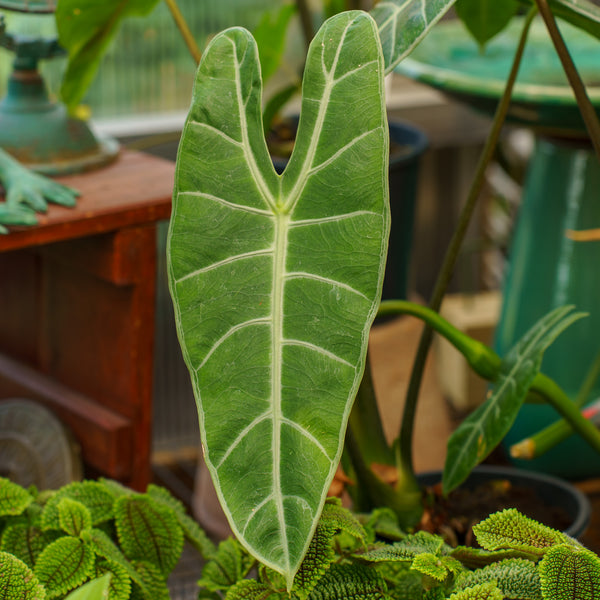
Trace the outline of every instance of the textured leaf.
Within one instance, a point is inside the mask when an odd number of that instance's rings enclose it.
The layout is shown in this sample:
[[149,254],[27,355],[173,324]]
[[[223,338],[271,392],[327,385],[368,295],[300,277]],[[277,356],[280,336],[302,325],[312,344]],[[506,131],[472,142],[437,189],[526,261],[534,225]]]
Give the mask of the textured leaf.
[[233,538],[229,538],[219,544],[216,555],[208,562],[205,565],[202,572],[202,576],[198,584],[210,591],[215,591],[226,590],[237,582],[245,577],[254,563],[253,559],[250,559],[242,546]]
[[424,553],[415,556],[411,564],[411,568],[437,581],[442,582],[447,578],[449,571],[438,556],[428,553]]
[[108,600],[110,587],[111,577],[109,573],[97,579],[90,581],[68,595],[64,600]]
[[319,582],[310,596],[310,600],[383,600],[386,596],[387,587],[384,580],[376,570],[358,565],[333,565]]
[[370,514],[368,520],[365,524],[366,530],[372,530],[375,535],[388,540],[398,541],[406,537],[407,533],[400,528],[397,517],[393,510],[385,508],[376,509]]
[[33,498],[30,493],[17,484],[4,477],[0,477],[0,516],[11,515],[19,515],[33,502]]
[[530,560],[518,559],[506,559],[499,562],[471,572],[461,577],[458,587],[463,588],[469,588],[486,583],[493,583],[502,593],[504,597],[516,600],[542,600],[542,594],[540,586],[540,579],[536,564]]
[[61,529],[58,506],[63,498],[67,498],[78,501],[86,507],[90,512],[93,526],[113,518],[113,514],[114,496],[100,483],[93,481],[85,481],[81,482],[74,482],[63,487],[51,496],[44,507],[42,515],[42,523],[44,528],[49,529]]
[[226,596],[226,600],[282,600],[289,598],[288,594],[276,591],[267,585],[251,579],[247,579],[239,582],[229,589]]
[[49,598],[62,595],[75,588],[85,582],[91,574],[94,565],[95,557],[93,550],[85,545],[82,541],[77,538],[65,536],[48,545],[40,555],[34,569],[34,573],[40,582],[46,589]]
[[119,564],[106,560],[102,559],[96,561],[94,569],[94,577],[98,578],[110,573],[109,600],[128,600],[131,592],[132,580],[125,569]]
[[382,0],[369,12],[377,24],[383,50],[385,65],[385,72],[389,73],[401,60],[413,50],[435,23],[437,23],[452,6],[456,0]]
[[519,558],[519,559],[536,560],[539,558],[539,554],[522,551],[512,550],[507,550],[487,551],[479,548],[459,546],[452,551],[451,555],[467,567],[473,569],[479,569],[493,563],[497,563],[503,560]]
[[550,549],[543,558],[539,566],[542,594],[545,599],[569,600],[573,599],[582,600],[595,600],[600,598],[600,558],[587,549],[574,547],[570,545],[560,545]]
[[95,75],[101,59],[109,44],[115,35],[122,20],[130,16],[142,16],[150,14],[159,0],[59,0],[55,13],[60,45],[68,51],[69,57],[67,68],[62,81],[61,96],[64,103],[71,109],[77,106]]
[[92,529],[82,534],[82,538],[94,551],[97,555],[111,562],[120,566],[127,574],[131,579],[143,587],[144,583],[138,572],[125,556],[120,549],[106,533],[98,529]]
[[115,520],[119,541],[124,554],[131,560],[137,560],[153,563],[166,576],[170,573],[180,558],[183,548],[183,532],[172,509],[160,505],[148,497],[140,495],[118,497],[114,505]]
[[448,555],[452,552],[452,548],[444,542],[442,538],[424,531],[420,531],[415,534],[408,535],[402,540],[391,545],[387,544],[360,555],[362,559],[372,562],[391,561],[411,561],[420,554],[426,553],[439,557]]
[[485,45],[491,39],[505,28],[516,14],[519,8],[519,4],[518,0],[457,0],[455,5],[456,13],[463,22],[469,31],[481,46]]
[[526,551],[541,557],[548,549],[556,545],[569,543],[569,539],[566,535],[521,514],[515,509],[506,509],[491,515],[486,519],[473,527],[473,531],[479,544],[485,549],[493,551],[505,548]]
[[132,588],[132,597],[138,597],[147,600],[170,600],[170,596],[165,577],[155,564],[143,561],[135,561],[134,566],[138,574],[138,578],[142,578],[143,586],[140,586],[135,582]]
[[85,530],[91,528],[92,524],[92,519],[91,514],[87,507],[80,502],[69,498],[62,498],[58,504],[59,521],[62,530],[68,534],[77,537]]
[[363,526],[354,514],[349,510],[343,507],[337,498],[335,499],[329,498],[325,504],[321,515],[320,522],[337,530],[347,533],[358,540],[364,542],[367,534]]
[[150,484],[147,489],[148,495],[157,502],[173,509],[184,534],[186,540],[196,548],[205,560],[212,558],[216,553],[216,547],[198,523],[187,514],[184,505],[171,494],[165,488]]
[[28,566],[23,562],[11,554],[6,552],[0,552],[0,600],[42,600],[46,597],[44,589]]
[[333,539],[337,531],[335,525],[321,520],[317,526],[316,530],[307,552],[294,578],[292,593],[301,600],[305,600],[336,557],[332,544]]
[[450,596],[450,600],[503,600],[504,597],[502,593],[492,581],[488,583],[480,584],[468,589],[455,593]]
[[380,295],[389,224],[387,197],[388,135],[382,93],[382,59],[374,23],[365,13],[349,12],[327,21],[311,45],[305,70],[302,109],[294,152],[281,178],[274,171],[263,136],[260,110],[262,89],[255,43],[248,33],[236,27],[215,37],[205,53],[197,75],[192,106],[179,148],[168,249],[169,277],[179,336],[197,400],[206,460],[224,509],[237,538],[263,562],[285,574],[289,585],[308,547],[340,457],[349,410],[363,372],[368,333]]
[[572,307],[563,307],[554,310],[538,321],[516,344],[502,361],[500,376],[495,383],[491,396],[465,419],[452,434],[448,442],[446,460],[442,479],[444,494],[449,493],[464,481],[475,466],[485,459],[494,448],[500,443],[511,427],[534,379],[540,370],[544,352],[559,334],[575,321],[583,317],[584,313],[572,313]]
[[31,568],[33,568],[38,556],[48,544],[54,541],[61,535],[57,532],[46,532],[25,522],[8,526],[2,533],[2,537],[1,550],[11,553],[24,562]]

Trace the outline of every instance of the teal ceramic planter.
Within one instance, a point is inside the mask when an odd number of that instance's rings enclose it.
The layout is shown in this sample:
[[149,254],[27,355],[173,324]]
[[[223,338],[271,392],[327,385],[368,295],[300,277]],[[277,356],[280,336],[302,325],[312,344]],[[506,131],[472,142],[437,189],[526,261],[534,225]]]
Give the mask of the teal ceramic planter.
[[[600,241],[581,242],[571,239],[568,232],[600,227],[600,165],[590,148],[541,138],[537,144],[529,169],[510,254],[510,263],[505,283],[503,306],[496,336],[496,350],[502,355],[544,314],[558,306],[573,305],[579,310],[588,312],[589,316],[573,325],[563,333],[545,353],[542,371],[553,378],[572,398],[576,396],[589,368],[600,350]],[[535,461],[518,461],[522,466],[573,478],[580,478],[600,474],[600,456],[578,437],[573,436]],[[556,412],[548,406],[526,404],[522,409],[505,442],[510,445],[535,432],[557,418]],[[600,383],[596,388],[593,399],[600,394]]]

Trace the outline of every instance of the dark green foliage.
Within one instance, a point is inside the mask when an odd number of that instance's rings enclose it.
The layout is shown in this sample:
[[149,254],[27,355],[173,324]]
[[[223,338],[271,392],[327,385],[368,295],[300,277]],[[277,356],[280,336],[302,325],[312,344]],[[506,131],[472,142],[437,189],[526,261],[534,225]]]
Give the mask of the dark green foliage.
[[235,540],[231,538],[220,543],[218,547],[217,552],[211,561],[207,562],[202,572],[202,576],[199,582],[200,586],[212,591],[226,590],[245,577],[248,573],[254,562],[244,548]]
[[119,497],[114,505],[115,519],[119,541],[125,555],[132,560],[142,560],[153,563],[166,577],[179,560],[183,547],[183,532],[173,511],[153,501],[150,497],[141,495]]
[[250,580],[246,579],[239,582],[228,590],[226,600],[283,600],[289,596],[284,591],[274,591],[269,585],[261,583],[255,580]]
[[387,586],[382,576],[374,569],[357,564],[355,565],[333,565],[319,582],[310,596],[311,600],[376,600],[386,598]]
[[389,508],[380,508],[374,510],[370,515],[364,525],[366,530],[372,533],[372,535],[392,541],[398,541],[404,538],[407,534],[400,527],[398,523],[398,519],[394,511]]
[[214,556],[217,550],[214,544],[198,524],[198,523],[187,514],[184,505],[178,500],[171,495],[169,491],[164,488],[150,484],[147,491],[151,498],[160,504],[170,507],[175,513],[187,541],[196,548],[203,558],[208,560]]
[[[55,491],[25,490],[0,478],[0,486],[4,491],[6,513],[0,523],[0,550],[13,561],[6,569],[0,569],[0,590],[20,590],[9,567],[14,564],[31,570],[31,578],[47,598],[62,598],[86,582],[97,579],[106,574],[110,575],[106,589],[100,583],[90,588],[93,598],[80,594],[81,600],[100,600],[106,592],[108,600],[169,600],[167,578],[180,557],[185,533],[191,541],[208,553],[215,549],[204,533],[185,513],[184,507],[165,490],[153,485],[147,494],[140,494],[109,480],[75,482]],[[35,600],[38,596],[27,590],[20,600]],[[0,595],[0,600],[13,597]]]

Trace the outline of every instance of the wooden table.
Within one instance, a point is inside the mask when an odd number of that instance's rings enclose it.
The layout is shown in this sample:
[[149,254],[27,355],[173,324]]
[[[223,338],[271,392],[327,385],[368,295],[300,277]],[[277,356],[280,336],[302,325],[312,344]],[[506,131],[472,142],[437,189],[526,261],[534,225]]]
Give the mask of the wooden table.
[[156,243],[156,221],[169,218],[175,164],[165,160],[135,152],[123,151],[115,163],[102,169],[59,179],[82,192],[75,209],[52,206],[35,227],[16,229],[0,238],[0,399],[23,397],[38,401],[53,411],[71,430],[80,446],[89,473],[117,479],[137,489],[144,489],[150,478]]

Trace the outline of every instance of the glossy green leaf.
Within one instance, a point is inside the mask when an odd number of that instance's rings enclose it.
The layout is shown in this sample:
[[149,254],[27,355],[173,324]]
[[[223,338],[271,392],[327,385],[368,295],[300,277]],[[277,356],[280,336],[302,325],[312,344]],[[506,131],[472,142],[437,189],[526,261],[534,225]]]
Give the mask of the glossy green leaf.
[[405,56],[409,54],[424,37],[429,30],[434,26],[453,5],[456,0],[382,0],[369,12],[377,24],[382,46],[385,64],[385,72],[389,73]]
[[20,560],[11,554],[6,552],[0,552],[0,600],[44,600],[45,596],[45,592],[43,588],[28,566]]
[[456,13],[479,44],[483,46],[497,34],[503,30],[517,13],[519,6],[518,0],[457,0],[455,5]]
[[565,307],[556,309],[538,321],[509,352],[502,362],[499,377],[489,398],[466,418],[453,433],[448,441],[447,454],[443,476],[443,489],[446,494],[463,482],[474,467],[488,456],[491,451],[498,445],[512,425],[535,377],[540,371],[543,355],[546,349],[564,329],[584,315],[572,312],[572,307]]
[[92,580],[70,593],[64,600],[108,600],[111,580],[111,575],[108,573],[100,577]]
[[231,527],[246,547],[264,563],[285,574],[289,586],[308,546],[340,457],[349,410],[363,372],[368,333],[380,295],[389,226],[387,195],[388,134],[383,96],[383,64],[375,24],[366,13],[349,12],[326,21],[310,47],[304,79],[302,110],[294,152],[282,177],[275,174],[262,132],[261,109],[262,86],[255,43],[247,31],[235,27],[219,35],[210,43],[198,71],[192,107],[184,129],[178,157],[168,249],[169,275],[179,336],[197,400],[206,460]]
[[71,110],[77,106],[95,75],[101,59],[109,44],[115,35],[122,20],[127,17],[148,15],[160,0],[59,0],[55,13],[60,45],[68,51],[69,57],[67,68],[62,80],[61,93],[62,100]]

